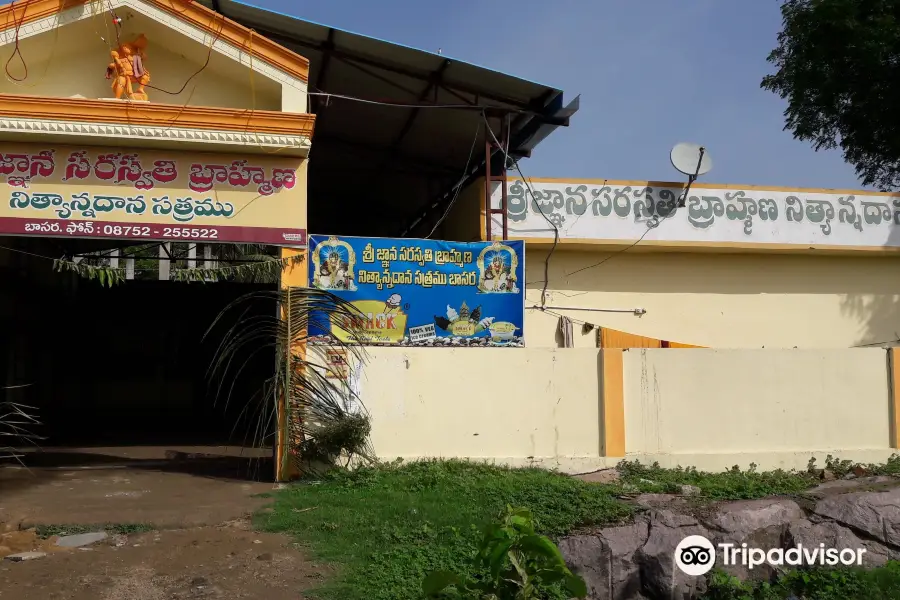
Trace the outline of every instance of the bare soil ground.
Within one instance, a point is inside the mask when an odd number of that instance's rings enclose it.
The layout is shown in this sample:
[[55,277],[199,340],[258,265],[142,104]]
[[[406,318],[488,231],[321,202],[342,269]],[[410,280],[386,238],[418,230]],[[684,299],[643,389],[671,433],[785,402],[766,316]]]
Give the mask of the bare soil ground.
[[[221,448],[112,448],[52,450],[25,458],[29,469],[0,467],[0,555],[30,550],[49,551],[47,556],[24,562],[0,561],[0,600],[47,598],[73,600],[177,600],[184,598],[235,599],[241,598],[296,599],[325,576],[327,569],[308,560],[286,537],[253,532],[248,517],[269,502],[258,494],[272,492],[273,484],[253,480],[254,470],[262,477],[270,477],[271,462],[249,458]],[[54,547],[55,539],[39,540],[35,534],[35,525],[138,524],[153,525],[153,532],[113,536],[86,549],[60,550]]]

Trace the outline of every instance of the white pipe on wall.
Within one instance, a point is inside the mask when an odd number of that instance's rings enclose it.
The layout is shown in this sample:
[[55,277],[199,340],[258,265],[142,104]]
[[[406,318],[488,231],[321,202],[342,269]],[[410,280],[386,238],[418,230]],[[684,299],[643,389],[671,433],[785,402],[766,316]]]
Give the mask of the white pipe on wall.
[[586,311],[596,312],[617,313],[631,313],[637,316],[641,316],[647,313],[646,309],[640,307],[627,309],[611,309],[599,308],[577,307],[547,306],[542,307],[537,305],[526,308],[540,310],[563,310]]

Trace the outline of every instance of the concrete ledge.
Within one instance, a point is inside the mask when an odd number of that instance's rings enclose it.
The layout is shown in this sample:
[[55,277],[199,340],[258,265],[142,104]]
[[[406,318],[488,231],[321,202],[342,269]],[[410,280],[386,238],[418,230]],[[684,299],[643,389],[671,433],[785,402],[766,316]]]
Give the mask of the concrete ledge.
[[[744,470],[748,469],[751,463],[756,463],[758,471],[769,471],[777,469],[805,471],[811,457],[815,457],[819,468],[824,467],[826,457],[830,455],[839,460],[849,460],[865,464],[886,462],[893,454],[898,453],[897,449],[886,448],[882,449],[843,449],[773,452],[757,452],[710,454],[628,454],[625,458],[588,456],[584,457],[448,457],[402,456],[404,462],[435,459],[455,459],[487,464],[517,468],[532,467],[554,470],[568,474],[579,474],[614,467],[623,460],[636,461],[645,464],[659,463],[663,468],[694,467],[701,471],[718,472],[729,470],[735,465]],[[399,457],[379,457],[387,463]]]
[[861,463],[884,463],[898,450],[890,448],[882,449],[835,449],[827,450],[763,451],[732,453],[701,454],[695,453],[663,454],[639,454],[627,455],[625,460],[636,460],[645,464],[659,463],[661,467],[669,468],[693,466],[702,471],[718,472],[730,469],[734,464],[743,470],[749,468],[751,463],[756,463],[758,471],[768,471],[776,469],[793,470],[806,470],[810,457],[815,457],[819,468],[824,467],[825,459],[829,454],[839,460],[849,460]]
[[567,474],[578,474],[592,472],[600,469],[613,467],[620,462],[623,458],[584,457],[451,457],[405,456],[395,457],[378,457],[386,463],[401,457],[404,462],[413,462],[419,460],[463,460],[478,463],[516,468],[522,468],[533,467],[557,471]]

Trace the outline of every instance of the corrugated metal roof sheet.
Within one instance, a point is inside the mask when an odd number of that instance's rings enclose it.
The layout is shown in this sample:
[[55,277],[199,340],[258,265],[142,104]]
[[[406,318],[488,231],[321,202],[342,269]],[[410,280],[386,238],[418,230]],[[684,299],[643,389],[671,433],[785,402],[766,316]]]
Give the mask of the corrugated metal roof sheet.
[[[313,97],[311,104],[318,117],[310,164],[310,231],[336,234],[399,235],[407,224],[437,203],[435,210],[441,214],[441,200],[460,179],[474,143],[476,150],[472,167],[484,164],[485,132],[478,129],[483,119],[479,107],[490,107],[498,112],[491,118],[495,131],[499,131],[501,112],[514,111],[510,135],[510,155],[525,156],[557,126],[568,124],[568,119],[577,109],[577,101],[565,107],[561,90],[433,53],[338,29],[232,0],[197,0],[211,8],[310,59],[309,90],[386,102],[422,105],[473,105],[475,110],[397,107]],[[394,230],[373,231],[371,218],[354,218],[354,207],[363,199],[395,214]]]

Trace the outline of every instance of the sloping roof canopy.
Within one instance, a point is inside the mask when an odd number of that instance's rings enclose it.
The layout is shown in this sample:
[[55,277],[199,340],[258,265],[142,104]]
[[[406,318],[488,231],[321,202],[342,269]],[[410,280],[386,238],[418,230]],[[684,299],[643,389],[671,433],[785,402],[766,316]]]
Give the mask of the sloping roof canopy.
[[[557,126],[565,126],[578,107],[577,99],[568,106],[563,104],[563,91],[435,54],[317,24],[231,0],[199,0],[204,5],[311,60],[308,91],[372,100],[368,102],[311,95],[311,110],[318,115],[309,171],[309,231],[324,234],[399,236],[426,235],[443,212],[460,178],[474,179],[484,173],[486,134],[482,109],[486,111],[495,133],[499,136],[503,115],[509,115],[510,156],[524,157]],[[452,106],[456,108],[389,106],[378,102],[405,105]],[[503,167],[494,157],[493,170],[500,173]]]

